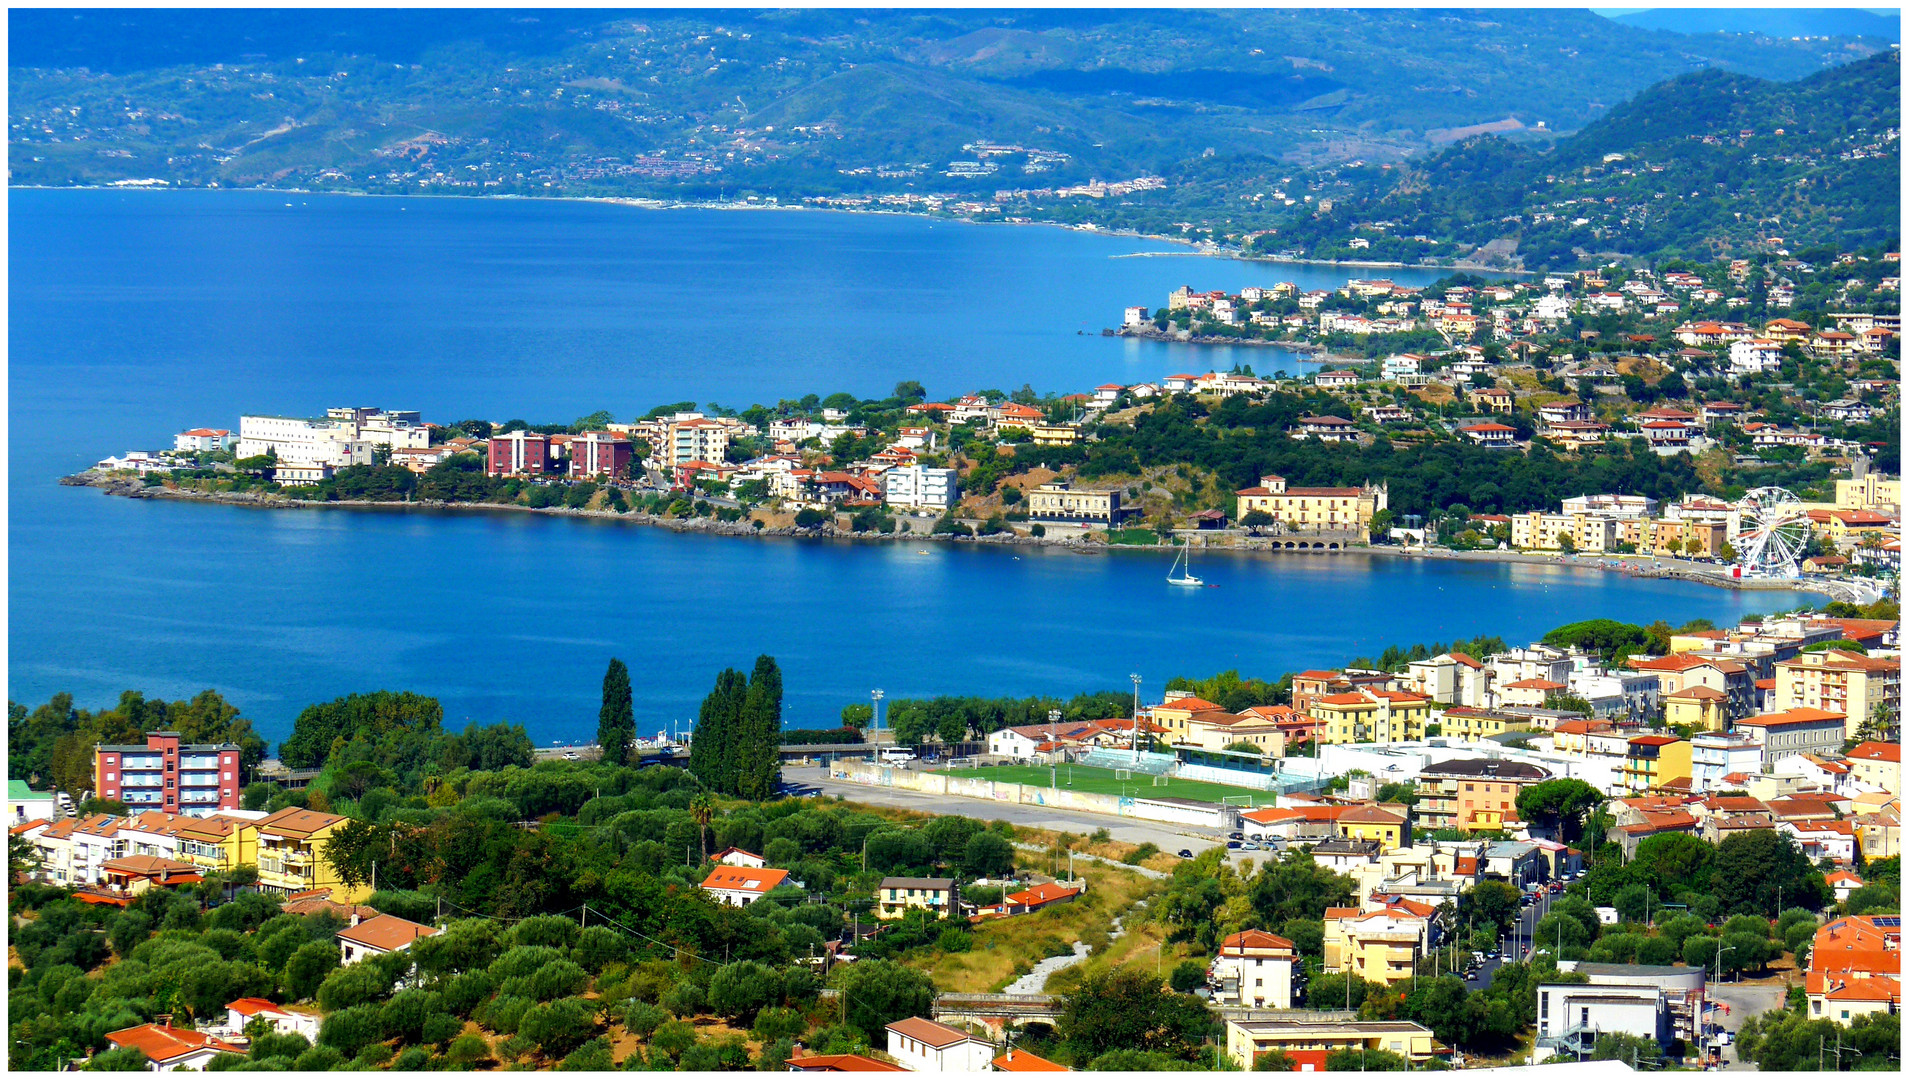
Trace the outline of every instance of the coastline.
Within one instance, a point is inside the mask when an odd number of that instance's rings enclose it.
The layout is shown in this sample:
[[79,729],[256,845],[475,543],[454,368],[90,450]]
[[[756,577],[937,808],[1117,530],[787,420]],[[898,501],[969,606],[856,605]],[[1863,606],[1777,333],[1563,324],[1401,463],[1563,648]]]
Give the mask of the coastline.
[[1280,348],[1299,355],[1296,362],[1326,364],[1334,363],[1365,364],[1377,362],[1372,359],[1334,354],[1327,345],[1318,343],[1271,340],[1256,338],[1235,338],[1217,335],[1185,335],[1155,329],[1150,322],[1144,330],[1131,327],[1105,328],[1101,335],[1181,345],[1208,345],[1270,347]]
[[796,205],[662,199],[634,196],[553,194],[470,194],[419,192],[402,194],[360,191],[332,191],[264,186],[237,188],[202,186],[29,185],[11,184],[8,191],[90,191],[159,193],[172,192],[253,192],[280,195],[308,195],[395,199],[429,199],[491,201],[546,201],[606,204],[648,210],[795,211],[815,213],[871,214],[984,226],[1039,227],[1092,235],[1152,241],[1195,249],[1181,252],[1137,252],[1108,256],[1114,258],[1169,256],[1202,256],[1248,262],[1370,269],[1406,269],[1533,276],[1541,271],[1504,269],[1464,263],[1426,265],[1360,260],[1288,259],[1251,255],[1237,250],[1213,248],[1203,242],[1177,237],[1095,226],[1091,228],[1050,221],[993,221],[888,208],[856,209]]
[[[674,519],[636,511],[624,512],[557,507],[539,508],[504,503],[390,502],[363,500],[302,500],[269,493],[208,493],[195,490],[144,485],[140,479],[88,471],[59,478],[60,486],[92,488],[107,496],[206,503],[264,510],[344,510],[402,512],[500,512],[588,519],[662,528],[675,532],[737,537],[768,537],[857,542],[907,542],[1056,548],[1084,554],[1099,554],[1122,549],[1163,552],[1178,550],[1177,546],[1164,544],[1114,544],[1071,537],[1032,537],[1011,533],[966,537],[929,533],[860,533],[838,529],[832,523],[804,529],[792,526],[755,528],[745,522],[722,522],[712,518]],[[1376,557],[1558,566],[1622,574],[1629,577],[1676,580],[1742,591],[1796,591],[1836,597],[1829,581],[1738,579],[1637,558],[1640,565],[1615,565],[1608,559],[1501,551],[1460,552],[1441,549],[1416,550],[1384,546],[1368,546],[1329,552],[1289,552],[1279,550],[1269,538],[1249,538],[1221,550],[1267,556],[1367,554]]]

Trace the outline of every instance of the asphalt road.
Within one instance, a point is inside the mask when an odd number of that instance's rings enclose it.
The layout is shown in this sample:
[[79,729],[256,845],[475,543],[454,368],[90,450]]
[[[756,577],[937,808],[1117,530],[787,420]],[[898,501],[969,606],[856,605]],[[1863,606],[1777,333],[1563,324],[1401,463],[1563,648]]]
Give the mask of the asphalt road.
[[[1511,932],[1500,944],[1501,959],[1485,959],[1476,975],[1466,981],[1469,988],[1477,989],[1489,986],[1496,968],[1507,960],[1521,960],[1527,958],[1527,954],[1532,947],[1531,937],[1537,923],[1547,912],[1554,897],[1548,892],[1544,892],[1535,904],[1521,908],[1519,917]],[[1541,942],[1536,947],[1543,947]]]
[[[1753,984],[1720,982],[1708,982],[1706,989],[1708,1000],[1730,1006],[1727,1012],[1712,1012],[1711,1020],[1719,1024],[1726,1032],[1739,1032],[1747,1018],[1780,1008],[1787,990],[1783,984]],[[1724,1071],[1755,1071],[1755,1063],[1739,1062],[1734,1044],[1724,1048],[1722,1054]]]

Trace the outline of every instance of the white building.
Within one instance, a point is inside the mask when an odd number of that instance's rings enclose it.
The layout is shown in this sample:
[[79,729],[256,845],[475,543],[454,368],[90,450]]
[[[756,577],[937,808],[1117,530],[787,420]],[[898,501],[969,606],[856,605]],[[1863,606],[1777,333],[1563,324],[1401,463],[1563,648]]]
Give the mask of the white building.
[[320,1011],[312,1007],[279,1005],[264,999],[247,997],[228,1003],[227,1009],[226,1030],[235,1035],[243,1034],[250,1023],[260,1019],[267,1020],[278,1034],[300,1034],[315,1045],[323,1016]]
[[1229,935],[1223,942],[1218,954],[1209,969],[1209,977],[1215,988],[1214,1001],[1218,1004],[1259,1008],[1288,1009],[1292,1007],[1292,988],[1296,949],[1292,941],[1255,929]]
[[1691,789],[1694,793],[1705,793],[1732,789],[1731,785],[1725,784],[1722,778],[1734,774],[1755,775],[1761,771],[1763,762],[1763,747],[1758,740],[1736,732],[1701,732],[1693,735],[1691,741],[1692,778]]
[[1124,312],[1123,325],[1128,326],[1138,326],[1147,322],[1147,308],[1139,306],[1126,307]]
[[762,856],[735,847],[731,847],[719,853],[714,857],[717,862],[729,866],[759,869],[766,866],[766,859]]
[[912,1017],[887,1025],[887,1053],[909,1071],[940,1073],[988,1072],[994,1055],[994,1045],[948,1025],[920,1017]]
[[789,874],[784,870],[740,866],[718,865],[700,886],[720,904],[741,907],[757,901],[783,883]]
[[1607,494],[1573,496],[1562,500],[1561,511],[1565,516],[1580,515],[1627,519],[1640,519],[1656,517],[1660,503],[1657,499],[1641,495]]
[[1781,345],[1774,341],[1762,339],[1738,340],[1731,344],[1729,352],[1730,373],[1737,376],[1756,375],[1776,370],[1781,366],[1782,354]]
[[34,792],[24,780],[9,780],[8,785],[8,797],[7,820],[10,827],[32,821],[45,820],[49,821],[54,817],[55,798],[51,792]]
[[384,913],[361,922],[354,913],[352,925],[337,933],[341,951],[341,966],[353,964],[369,957],[383,955],[406,949],[417,939],[440,934],[440,930]]
[[231,449],[238,442],[238,436],[226,429],[195,428],[185,431],[175,436],[174,450],[189,452],[217,452]]
[[1383,376],[1388,379],[1396,379],[1400,376],[1418,374],[1421,369],[1421,357],[1410,354],[1399,354],[1385,358],[1382,365]]
[[241,459],[273,453],[282,465],[342,467],[373,464],[373,443],[356,437],[356,426],[329,418],[301,418],[258,415],[241,417],[240,438],[234,453]]
[[892,468],[882,475],[885,501],[892,506],[916,507],[934,510],[947,510],[960,498],[956,469],[930,468],[916,464]]

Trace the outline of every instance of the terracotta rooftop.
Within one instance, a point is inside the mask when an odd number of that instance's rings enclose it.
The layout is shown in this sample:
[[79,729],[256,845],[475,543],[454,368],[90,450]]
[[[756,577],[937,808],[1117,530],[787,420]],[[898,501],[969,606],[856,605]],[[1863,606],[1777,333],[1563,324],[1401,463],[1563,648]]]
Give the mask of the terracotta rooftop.
[[403,948],[420,938],[440,934],[437,929],[387,914],[380,915],[338,932],[339,938],[386,952],[392,952]]
[[919,1017],[912,1017],[886,1025],[887,1030],[937,1049],[944,1048],[971,1038],[966,1032],[932,1020]]

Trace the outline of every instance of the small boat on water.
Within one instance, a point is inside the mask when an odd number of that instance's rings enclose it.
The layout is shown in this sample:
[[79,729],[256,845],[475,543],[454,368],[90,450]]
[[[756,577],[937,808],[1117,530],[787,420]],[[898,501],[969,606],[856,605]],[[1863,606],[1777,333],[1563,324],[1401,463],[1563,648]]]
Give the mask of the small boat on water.
[[1204,585],[1203,580],[1190,574],[1190,548],[1182,549],[1166,579],[1169,584],[1178,586],[1197,587]]

